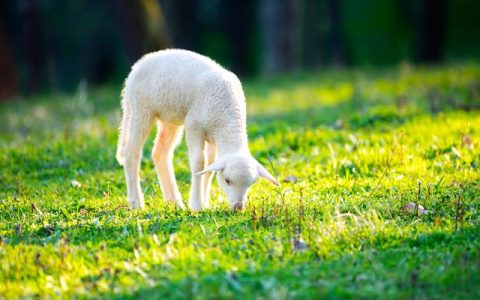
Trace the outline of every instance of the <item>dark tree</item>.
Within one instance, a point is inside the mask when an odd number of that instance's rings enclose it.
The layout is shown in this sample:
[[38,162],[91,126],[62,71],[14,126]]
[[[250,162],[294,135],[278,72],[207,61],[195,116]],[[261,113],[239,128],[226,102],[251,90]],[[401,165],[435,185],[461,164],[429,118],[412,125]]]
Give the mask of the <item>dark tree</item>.
[[328,25],[328,46],[329,58],[332,63],[337,66],[342,66],[345,62],[345,57],[342,32],[341,0],[326,0],[325,5],[326,16]]
[[166,0],[162,1],[167,16],[166,20],[169,33],[172,38],[172,43],[174,47],[192,50],[198,50],[200,43],[200,33],[202,32],[202,28],[197,16],[198,4],[196,0]]
[[149,52],[166,48],[171,46],[170,40],[167,35],[164,17],[160,5],[157,0],[147,0],[143,1],[131,0],[110,0],[109,4],[120,26],[120,31],[130,62],[132,63],[139,59],[145,52]]
[[33,92],[38,91],[43,85],[45,76],[47,75],[47,49],[44,26],[41,16],[41,12],[37,0],[23,0],[20,4],[19,8],[22,25],[22,43],[23,55],[25,59],[28,72],[28,91]]
[[261,4],[261,13],[260,15],[262,27],[262,37],[264,50],[264,71],[271,74],[276,73],[295,70],[298,66],[299,56],[299,1],[295,0],[264,0],[260,2]]
[[424,62],[433,63],[442,61],[443,57],[443,50],[446,28],[446,0],[423,0],[422,14],[420,22],[420,28],[418,57],[419,61]]
[[2,27],[2,24],[0,24],[0,83],[0,100],[9,99],[16,95],[16,81],[15,60],[12,54],[11,43]]
[[252,35],[254,35],[252,27],[255,25],[254,3],[250,0],[238,1],[229,1],[227,0],[222,2],[219,13],[221,17],[220,21],[223,26],[223,30],[231,48],[232,67],[233,71],[239,75],[246,75],[252,68],[250,58],[250,51],[252,48]]
[[323,44],[322,39],[322,24],[323,20],[321,12],[322,12],[321,2],[317,0],[304,0],[302,9],[303,13],[301,35],[302,40],[301,43],[301,53],[302,67],[309,69],[315,68],[320,65],[322,60],[321,58],[324,52],[322,49]]

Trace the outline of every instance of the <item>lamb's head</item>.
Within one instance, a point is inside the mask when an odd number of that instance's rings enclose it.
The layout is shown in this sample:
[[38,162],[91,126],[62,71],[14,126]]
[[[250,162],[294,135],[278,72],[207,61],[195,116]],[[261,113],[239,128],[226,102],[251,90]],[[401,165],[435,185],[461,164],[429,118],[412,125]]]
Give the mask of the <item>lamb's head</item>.
[[273,177],[266,169],[249,154],[237,153],[230,154],[220,157],[217,161],[206,168],[197,174],[203,174],[209,172],[217,171],[217,180],[219,185],[227,196],[230,206],[233,210],[241,210],[245,207],[248,191],[250,187],[259,177],[263,177],[273,184],[278,186],[278,182]]

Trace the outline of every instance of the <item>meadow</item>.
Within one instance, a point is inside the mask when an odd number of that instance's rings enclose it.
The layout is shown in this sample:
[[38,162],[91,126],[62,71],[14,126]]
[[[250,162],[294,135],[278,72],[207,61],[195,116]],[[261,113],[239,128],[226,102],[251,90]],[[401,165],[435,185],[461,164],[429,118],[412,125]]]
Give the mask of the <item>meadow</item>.
[[[144,150],[141,175],[146,208],[138,212],[128,209],[123,170],[115,160],[117,129],[120,120],[119,97],[121,86],[113,84],[91,89],[83,81],[72,94],[56,93],[24,99],[0,105],[0,299],[23,297],[58,298],[100,298],[163,299],[167,298],[350,299],[480,299],[480,64],[463,63],[436,67],[416,67],[408,64],[382,69],[351,69],[287,75],[269,79],[245,80],[244,85],[247,98],[249,140],[252,154],[276,175],[282,185],[277,188],[262,180],[253,185],[245,212],[231,212],[220,189],[214,181],[212,208],[199,213],[178,210],[163,201],[150,155],[153,133]],[[188,196],[190,178],[185,143],[175,153],[175,170],[184,201]]]

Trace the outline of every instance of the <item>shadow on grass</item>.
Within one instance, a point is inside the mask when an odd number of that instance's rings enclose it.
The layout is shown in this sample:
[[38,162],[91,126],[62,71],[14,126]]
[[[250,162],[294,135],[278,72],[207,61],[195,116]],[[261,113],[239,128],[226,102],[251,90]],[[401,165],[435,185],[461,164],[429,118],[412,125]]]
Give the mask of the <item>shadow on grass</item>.
[[[107,209],[105,209],[91,216],[87,219],[82,220],[75,216],[76,224],[65,226],[55,224],[60,222],[55,222],[37,229],[25,230],[24,232],[5,235],[4,239],[11,245],[25,244],[38,245],[56,244],[62,237],[66,237],[69,244],[81,246],[88,242],[93,248],[100,247],[103,243],[108,242],[109,246],[132,250],[133,243],[144,235],[159,234],[164,234],[168,235],[177,232],[181,226],[195,226],[213,221],[215,222],[227,219],[236,213],[228,209],[211,211],[212,210],[195,213],[176,210],[172,207],[171,210],[135,212],[133,216],[126,206]],[[111,224],[101,224],[99,220],[110,222],[113,217],[120,219],[124,219],[128,223],[115,225]],[[49,211],[54,214],[63,215],[62,208]],[[139,222],[149,222],[139,229]],[[225,230],[224,225],[217,228],[221,231]],[[92,223],[92,218],[97,221]],[[38,220],[39,224],[41,224],[41,220]],[[227,226],[235,226],[231,224]]]
[[[164,199],[148,199],[146,203],[147,209],[139,211],[130,210],[127,203],[114,201],[99,205],[100,199],[95,199],[86,204],[77,200],[63,204],[55,202],[54,206],[48,208],[40,207],[44,213],[39,214],[27,203],[18,206],[19,211],[30,220],[19,221],[15,219],[8,221],[11,233],[4,236],[10,245],[31,244],[38,245],[55,244],[65,235],[69,243],[75,245],[82,245],[87,242],[94,247],[106,242],[111,242],[113,246],[121,248],[129,247],[144,234],[171,234],[179,231],[182,226],[198,226],[202,224],[221,224],[227,220],[228,225],[217,225],[215,229],[220,232],[220,238],[227,238],[238,230],[242,232],[246,229],[237,227],[246,226],[252,228],[252,216],[254,209],[259,226],[263,217],[268,218],[267,230],[288,226],[288,219],[278,218],[284,211],[278,212],[275,207],[265,207],[268,203],[260,199],[255,203],[249,205],[249,209],[240,214],[232,211],[228,207],[212,209],[196,213],[175,209],[172,204],[162,203]],[[445,183],[441,190],[432,190],[430,199],[417,199],[416,186],[412,186],[412,190],[399,190],[402,200],[393,206],[383,206],[382,195],[377,199],[359,197],[360,201],[353,206],[338,207],[340,213],[350,214],[365,213],[373,209],[382,219],[394,221],[400,217],[415,223],[416,216],[411,216],[402,212],[407,201],[415,202],[419,201],[431,212],[420,219],[427,224],[434,224],[436,217],[456,220],[458,206],[454,196],[461,192],[463,206],[472,210],[465,218],[466,223],[474,223],[477,218],[478,204],[475,199],[480,186],[473,180],[463,182],[461,190],[454,184]],[[303,200],[303,216],[314,222],[322,222],[322,215],[317,208],[327,204],[315,201]],[[351,196],[351,189],[341,191],[336,187],[331,187],[325,190],[326,194],[335,194],[347,198]],[[289,212],[294,213],[301,207],[294,207]],[[65,196],[57,195],[60,199]]]
[[213,298],[249,298],[253,297],[314,299],[323,298],[333,299],[353,298],[370,299],[374,298],[421,299],[477,299],[480,295],[478,288],[480,281],[478,266],[480,262],[480,227],[468,227],[456,233],[440,232],[425,234],[413,239],[409,238],[390,243],[383,236],[375,244],[352,254],[338,254],[328,258],[314,257],[308,253],[298,252],[290,259],[272,261],[252,270],[244,269],[235,271],[220,269],[214,272],[206,272],[191,270],[194,274],[175,280],[170,280],[168,272],[162,265],[155,265],[150,271],[153,286],[139,286],[130,290],[117,293],[108,293],[101,295],[108,298],[131,299]]

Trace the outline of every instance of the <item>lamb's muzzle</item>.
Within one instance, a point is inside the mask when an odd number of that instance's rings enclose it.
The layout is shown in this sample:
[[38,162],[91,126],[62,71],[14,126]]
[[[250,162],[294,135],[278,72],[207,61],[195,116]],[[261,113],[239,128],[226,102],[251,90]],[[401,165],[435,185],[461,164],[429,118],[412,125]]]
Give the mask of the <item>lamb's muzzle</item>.
[[234,203],[231,208],[235,211],[242,211],[244,209],[245,205],[245,203],[243,202],[236,202],[238,203]]

